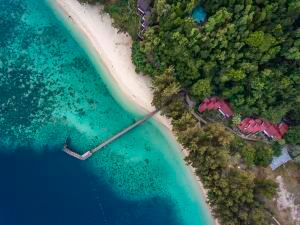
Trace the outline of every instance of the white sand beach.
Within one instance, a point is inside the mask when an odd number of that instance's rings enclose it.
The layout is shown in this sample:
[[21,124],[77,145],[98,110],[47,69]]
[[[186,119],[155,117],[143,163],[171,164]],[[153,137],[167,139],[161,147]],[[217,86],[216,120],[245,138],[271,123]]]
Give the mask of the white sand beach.
[[[151,89],[151,79],[135,72],[135,68],[131,60],[131,53],[132,39],[128,34],[121,32],[112,26],[112,21],[108,14],[101,11],[100,5],[96,6],[87,5],[87,4],[82,5],[76,0],[55,0],[56,4],[83,33],[86,37],[96,52],[111,76],[118,85],[121,90],[122,94],[125,94],[127,98],[131,100],[143,110],[149,112],[155,110],[151,103],[153,96]],[[158,118],[165,126],[169,126],[170,122],[163,117]]]
[[[101,7],[99,6],[82,5],[76,0],[54,0],[54,6],[60,11],[76,26],[80,29],[96,52],[106,68],[114,82],[118,85],[120,92],[132,101],[144,111],[150,112],[156,109],[151,104],[153,96],[150,78],[136,73],[135,68],[131,60],[131,53],[132,39],[128,34],[120,32],[112,26],[112,20],[109,15],[101,11]],[[169,119],[158,114],[155,118],[172,132],[172,127]],[[194,176],[197,181],[198,181],[200,189],[204,196],[207,197],[207,192],[204,188],[198,177]],[[187,151],[183,150],[183,154],[187,156]],[[215,218],[215,224],[218,225],[218,221]],[[190,168],[193,174],[194,174],[194,169]]]

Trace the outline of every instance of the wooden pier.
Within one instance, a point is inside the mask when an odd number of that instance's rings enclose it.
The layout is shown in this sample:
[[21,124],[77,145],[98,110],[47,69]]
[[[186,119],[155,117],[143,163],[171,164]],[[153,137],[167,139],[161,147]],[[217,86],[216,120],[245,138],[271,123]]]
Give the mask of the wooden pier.
[[155,115],[159,110],[154,110],[156,111],[151,112],[141,119],[137,121],[128,127],[122,130],[105,141],[101,143],[92,149],[87,151],[81,155],[75,152],[71,149],[68,147],[67,143],[65,143],[63,151],[71,156],[76,158],[80,160],[85,160],[92,156],[92,155],[106,146],[117,139],[133,129],[142,124],[149,119]]

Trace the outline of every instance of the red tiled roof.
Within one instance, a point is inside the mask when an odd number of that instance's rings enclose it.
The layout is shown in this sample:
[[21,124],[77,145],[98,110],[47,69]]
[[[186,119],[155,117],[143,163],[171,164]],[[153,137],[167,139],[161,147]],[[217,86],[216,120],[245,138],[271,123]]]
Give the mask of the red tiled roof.
[[238,127],[243,133],[249,133],[254,134],[259,132],[263,132],[268,136],[272,138],[278,139],[282,139],[282,138],[287,131],[289,126],[284,123],[278,124],[280,125],[273,124],[268,121],[263,120],[259,119],[245,118],[246,119],[242,120]]
[[248,124],[249,121],[253,119],[250,118],[249,117],[245,118],[245,119],[241,121],[240,125],[244,125]]
[[271,124],[270,124],[262,131],[267,134],[267,136],[271,137],[272,138],[278,139],[282,139],[282,136],[278,128],[277,129],[277,125]]
[[[284,123],[280,123],[279,125],[274,124],[268,121],[261,119],[257,119],[249,118],[249,117],[242,120],[238,127],[243,133],[252,134],[258,133],[259,132],[263,132],[268,136],[275,139],[282,139],[284,135],[288,130],[288,125]],[[218,98],[218,97],[214,96],[214,97],[204,99],[202,103],[200,105],[198,109],[200,113],[204,112],[206,110],[218,110],[226,117],[230,117],[234,114],[229,105],[225,101]]]
[[219,110],[220,110],[228,117],[234,116],[232,115],[234,114],[230,107],[226,102],[222,101],[223,102],[220,102]]
[[205,111],[206,110],[219,110],[223,115],[227,117],[231,117],[233,114],[233,112],[230,107],[225,101],[220,99],[217,97],[213,97],[209,98],[206,98],[200,105],[198,109],[199,112],[201,113]]
[[262,125],[264,121],[260,119],[255,119],[256,124]]
[[257,124],[254,124],[251,128],[251,132],[256,133],[261,131],[261,125],[256,123]]
[[216,103],[212,101],[213,102],[207,102],[206,105],[206,109],[210,110],[215,109],[216,109]]
[[287,134],[288,129],[288,125],[285,123],[280,123],[278,127],[282,135],[283,133],[283,136],[286,132]]
[[202,113],[203,112],[207,109],[207,105],[209,101],[208,100],[207,98],[205,99],[204,100],[201,104],[198,109],[198,111]]

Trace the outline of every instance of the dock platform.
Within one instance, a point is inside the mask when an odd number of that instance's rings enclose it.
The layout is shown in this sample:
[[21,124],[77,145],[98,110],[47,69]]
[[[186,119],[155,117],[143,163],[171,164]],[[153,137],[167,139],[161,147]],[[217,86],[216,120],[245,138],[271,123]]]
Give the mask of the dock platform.
[[91,157],[93,154],[102,149],[114,141],[130,131],[142,124],[149,119],[155,115],[159,110],[158,109],[148,114],[144,117],[126,128],[122,129],[122,130],[111,137],[105,141],[101,143],[92,149],[89,150],[82,154],[81,155],[72,150],[65,142],[64,146],[63,151],[73,157],[83,161]]

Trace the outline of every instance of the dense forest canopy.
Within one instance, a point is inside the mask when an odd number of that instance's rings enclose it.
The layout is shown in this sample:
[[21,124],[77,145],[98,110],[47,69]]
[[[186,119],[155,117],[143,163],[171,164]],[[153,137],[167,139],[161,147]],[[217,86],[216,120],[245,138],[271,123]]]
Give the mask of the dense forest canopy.
[[[174,66],[176,79],[185,87],[200,101],[206,96],[217,95],[229,100],[236,112],[246,115],[258,116],[269,119],[274,122],[278,122],[288,113],[299,121],[299,107],[295,110],[295,106],[300,105],[300,73],[299,69],[300,63],[300,0],[202,0],[198,1],[188,0],[177,1],[169,0],[155,0],[152,18],[152,27],[144,34],[144,40],[134,45],[133,58],[138,70],[154,76],[159,75],[170,66]],[[207,22],[198,25],[190,16],[193,8],[199,4],[204,7],[208,14]]]

